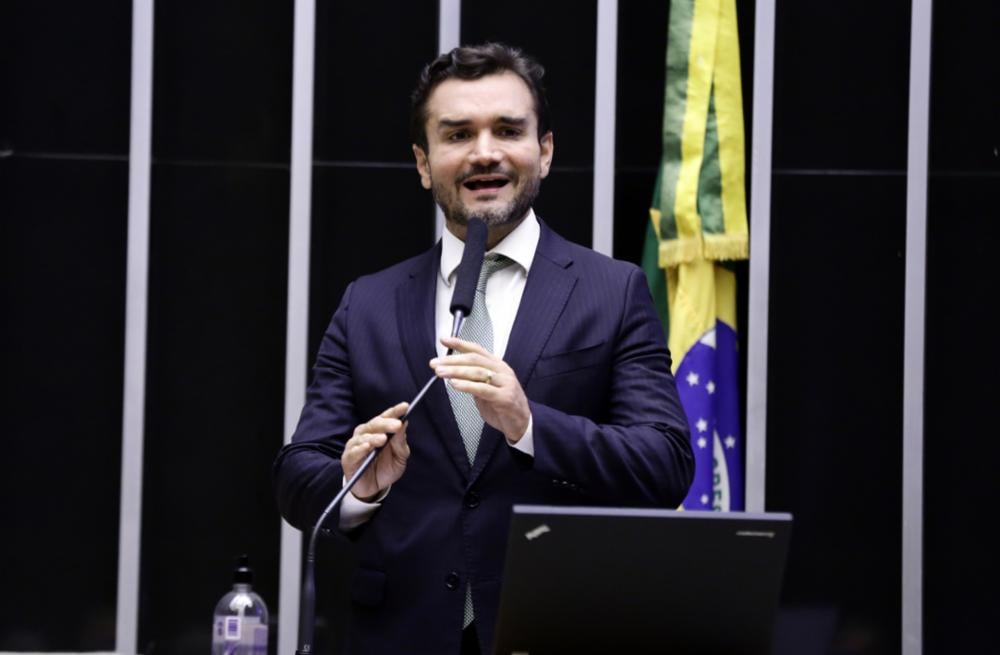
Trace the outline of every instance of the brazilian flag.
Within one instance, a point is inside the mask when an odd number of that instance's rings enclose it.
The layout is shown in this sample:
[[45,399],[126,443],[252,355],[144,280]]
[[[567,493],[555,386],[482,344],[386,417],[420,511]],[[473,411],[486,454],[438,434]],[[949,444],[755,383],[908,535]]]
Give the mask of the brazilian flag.
[[671,0],[668,34],[661,164],[651,206],[643,266],[666,332],[681,401],[687,414],[696,464],[694,482],[682,506],[687,509],[744,510],[744,498],[737,348],[735,275],[724,262],[748,258],[748,235],[745,197],[744,134],[735,0]]

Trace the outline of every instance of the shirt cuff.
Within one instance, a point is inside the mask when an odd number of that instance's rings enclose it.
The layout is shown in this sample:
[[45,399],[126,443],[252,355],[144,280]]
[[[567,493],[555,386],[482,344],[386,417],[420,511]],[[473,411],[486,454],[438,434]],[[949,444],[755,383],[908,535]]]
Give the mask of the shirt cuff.
[[533,417],[529,414],[529,423],[525,432],[521,439],[515,443],[513,443],[508,440],[507,442],[509,446],[522,452],[530,456],[534,457],[533,436]]
[[[352,491],[347,493],[341,502],[340,508],[339,525],[340,529],[346,531],[359,527],[368,521],[374,514],[389,493],[389,489],[385,489],[373,503],[365,502],[354,495]],[[346,476],[341,483],[346,485]]]

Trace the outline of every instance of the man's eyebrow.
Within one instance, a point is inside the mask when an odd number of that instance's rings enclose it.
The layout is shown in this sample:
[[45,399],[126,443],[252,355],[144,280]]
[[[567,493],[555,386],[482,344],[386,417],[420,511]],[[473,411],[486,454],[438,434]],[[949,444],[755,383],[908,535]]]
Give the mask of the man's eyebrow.
[[[468,119],[456,119],[442,118],[438,120],[438,129],[445,129],[468,126],[472,121]],[[528,117],[499,116],[496,121],[498,123],[516,126],[522,126],[528,123]]]
[[456,127],[462,127],[470,124],[472,122],[467,119],[451,119],[443,118],[438,121],[438,125],[439,129],[444,129]]

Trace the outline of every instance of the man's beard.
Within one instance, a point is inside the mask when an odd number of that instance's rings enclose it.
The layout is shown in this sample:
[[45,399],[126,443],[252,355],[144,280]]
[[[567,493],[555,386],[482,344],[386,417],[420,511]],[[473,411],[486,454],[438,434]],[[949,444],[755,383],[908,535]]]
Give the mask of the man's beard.
[[[460,199],[460,189],[451,198],[446,195],[439,185],[432,180],[432,194],[436,203],[441,207],[447,221],[466,226],[471,219],[480,219],[490,228],[518,222],[524,217],[532,206],[540,190],[541,177],[536,174],[530,177],[520,178],[508,174],[511,185],[523,179],[523,183],[514,198],[504,205],[470,211]],[[475,170],[468,175],[486,174],[496,172],[492,170]]]

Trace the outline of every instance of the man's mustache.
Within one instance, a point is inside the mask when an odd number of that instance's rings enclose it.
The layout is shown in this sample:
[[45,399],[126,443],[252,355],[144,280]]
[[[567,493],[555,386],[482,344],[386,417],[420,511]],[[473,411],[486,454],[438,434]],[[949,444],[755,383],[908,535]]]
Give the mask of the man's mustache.
[[470,178],[483,175],[500,175],[505,177],[512,181],[516,182],[517,176],[513,171],[506,169],[499,164],[489,166],[477,165],[473,166],[470,170],[460,175],[456,181],[460,186]]

